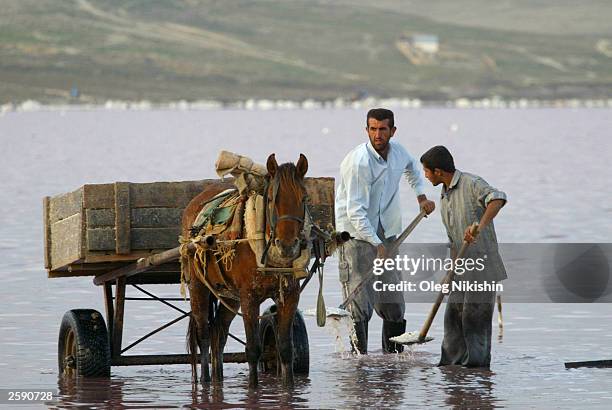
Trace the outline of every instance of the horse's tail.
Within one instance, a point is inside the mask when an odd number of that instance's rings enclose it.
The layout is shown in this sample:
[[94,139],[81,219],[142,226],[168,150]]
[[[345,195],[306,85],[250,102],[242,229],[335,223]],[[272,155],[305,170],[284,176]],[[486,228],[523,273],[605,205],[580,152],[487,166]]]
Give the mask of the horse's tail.
[[192,371],[192,378],[193,382],[197,384],[198,380],[197,375],[197,370],[198,356],[197,358],[199,342],[198,341],[197,323],[193,315],[190,315],[188,328],[186,336],[186,347]]

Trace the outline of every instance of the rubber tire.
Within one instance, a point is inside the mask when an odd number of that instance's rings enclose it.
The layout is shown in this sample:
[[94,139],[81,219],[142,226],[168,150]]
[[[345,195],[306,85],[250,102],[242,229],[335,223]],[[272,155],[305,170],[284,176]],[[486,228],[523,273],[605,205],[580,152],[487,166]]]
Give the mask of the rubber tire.
[[[260,319],[259,331],[262,350],[262,359],[260,360],[259,367],[262,372],[272,372],[277,373],[277,367],[278,359],[276,335],[276,316],[267,316]],[[309,348],[308,335],[305,322],[301,312],[298,308],[295,315],[293,325],[293,346],[294,352],[293,369],[295,374],[303,374],[307,375],[309,372]],[[274,304],[263,313],[262,317],[277,310]],[[265,361],[264,357],[272,356],[272,359]]]
[[107,329],[103,316],[98,311],[91,309],[76,309],[66,312],[63,317],[60,328],[58,344],[58,364],[60,375],[63,375],[64,349],[68,333],[72,330],[76,345],[76,362],[75,364],[76,376],[89,377],[110,377],[111,359],[110,347]]

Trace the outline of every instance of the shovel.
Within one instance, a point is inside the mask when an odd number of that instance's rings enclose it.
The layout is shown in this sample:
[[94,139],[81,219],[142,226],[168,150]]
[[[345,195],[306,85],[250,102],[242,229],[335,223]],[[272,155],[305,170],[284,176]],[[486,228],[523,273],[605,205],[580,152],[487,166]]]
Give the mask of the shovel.
[[[374,276],[369,275],[358,284],[338,308],[325,308],[326,316],[330,318],[339,318],[351,316],[351,313],[346,309],[354,299],[369,283]],[[426,211],[421,211],[406,228],[395,241],[394,240],[388,248],[388,253],[390,254],[394,253],[419,223],[426,215]],[[317,314],[318,320],[324,322],[320,316],[323,310],[317,309]],[[311,313],[307,311],[306,314]]]
[[[427,318],[419,332],[407,332],[399,336],[393,337],[388,340],[397,343],[408,345],[425,343],[433,340],[433,337],[427,336],[429,330],[446,293],[440,291],[431,309]],[[454,267],[444,278],[441,283],[443,286],[451,283],[454,277]],[[460,250],[455,259],[455,260],[460,259],[463,257],[469,246],[468,242],[464,241]],[[471,226],[471,232],[474,237],[478,231],[478,224],[474,222]]]

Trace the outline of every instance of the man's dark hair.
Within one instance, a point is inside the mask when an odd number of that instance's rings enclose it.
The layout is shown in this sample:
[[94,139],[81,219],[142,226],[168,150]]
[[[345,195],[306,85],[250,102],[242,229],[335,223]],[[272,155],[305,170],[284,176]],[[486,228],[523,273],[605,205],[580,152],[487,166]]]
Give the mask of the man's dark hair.
[[394,115],[392,111],[387,109],[381,108],[376,108],[368,111],[366,119],[366,127],[369,126],[368,122],[371,117],[379,121],[382,121],[388,118],[389,122],[389,127],[391,130],[394,126]]
[[434,147],[430,149],[421,156],[420,161],[425,167],[432,171],[433,171],[437,168],[447,172],[455,172],[455,167],[453,157],[447,148],[443,146],[439,145]]

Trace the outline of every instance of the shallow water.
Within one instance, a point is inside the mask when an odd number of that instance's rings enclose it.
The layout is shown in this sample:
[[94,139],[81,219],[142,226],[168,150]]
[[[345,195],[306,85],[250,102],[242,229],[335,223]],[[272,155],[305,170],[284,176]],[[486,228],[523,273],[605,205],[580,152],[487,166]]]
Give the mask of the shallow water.
[[[276,377],[262,374],[258,391],[248,391],[246,364],[226,364],[224,386],[192,392],[189,366],[114,367],[111,380],[67,382],[57,380],[57,335],[62,314],[72,308],[93,308],[103,312],[102,291],[87,278],[46,279],[42,254],[42,197],[70,191],[85,183],[121,181],[140,182],[190,180],[214,177],[213,163],[220,148],[243,153],[262,163],[272,150],[280,161],[296,160],[301,151],[309,158],[311,176],[336,176],[338,164],[348,150],[364,139],[364,112],[351,110],[271,111],[123,111],[7,113],[0,118],[2,196],[0,218],[0,296],[4,302],[0,318],[0,385],[10,388],[60,390],[60,402],[49,407],[113,407],[126,408],[194,406],[203,407],[271,407],[286,406],[316,408],[429,406],[524,407],[609,407],[612,399],[612,369],[564,369],[564,361],[612,358],[612,315],[607,304],[505,304],[503,337],[495,324],[492,371],[437,368],[442,323],[439,316],[430,332],[436,340],[400,355],[380,354],[380,319],[374,318],[370,325],[370,356],[356,357],[347,354],[348,340],[337,340],[333,331],[317,328],[315,318],[307,318],[311,359],[310,375],[297,377],[295,390],[281,391]],[[612,208],[606,187],[612,176],[607,163],[612,153],[612,118],[610,109],[457,110],[451,109],[396,110],[397,138],[416,156],[435,144],[446,144],[455,155],[458,168],[479,174],[508,194],[509,202],[495,222],[499,239],[505,242],[609,242],[612,231]],[[124,342],[128,343],[176,316],[172,310],[152,302],[127,302]],[[133,353],[183,353],[185,326],[181,321],[135,349]],[[444,242],[445,236],[438,214],[418,226],[412,239],[419,242]],[[335,257],[327,262],[324,289],[328,307],[341,303]],[[417,330],[430,306],[421,304],[407,304],[408,329]],[[402,186],[405,222],[418,212],[408,186]],[[317,286],[313,280],[299,302],[302,309],[315,307]],[[150,286],[157,294],[178,297],[178,286]],[[232,334],[244,335],[239,319],[232,324]],[[230,340],[227,351],[240,351],[240,344]],[[437,188],[428,187],[427,196],[438,199]]]

